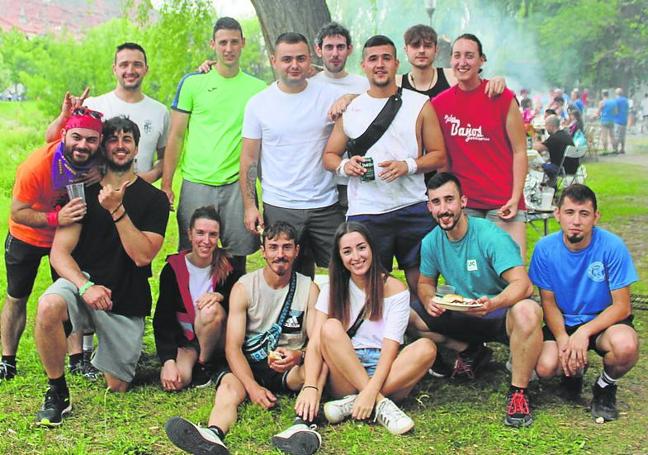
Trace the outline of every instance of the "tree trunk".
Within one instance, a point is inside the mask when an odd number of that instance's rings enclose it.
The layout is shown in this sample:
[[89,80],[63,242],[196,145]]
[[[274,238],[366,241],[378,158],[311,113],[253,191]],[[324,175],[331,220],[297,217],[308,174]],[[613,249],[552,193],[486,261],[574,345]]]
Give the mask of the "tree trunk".
[[263,33],[269,56],[274,50],[274,42],[281,33],[292,31],[302,33],[308,40],[311,46],[311,52],[315,60],[315,54],[313,50],[313,43],[316,35],[321,26],[331,21],[331,17],[325,0],[251,0],[257,14]]

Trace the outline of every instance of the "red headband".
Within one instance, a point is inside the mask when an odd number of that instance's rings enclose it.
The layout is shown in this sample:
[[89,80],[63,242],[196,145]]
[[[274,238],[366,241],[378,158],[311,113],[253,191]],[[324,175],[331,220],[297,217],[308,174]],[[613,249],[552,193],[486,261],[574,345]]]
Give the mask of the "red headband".
[[68,119],[64,128],[66,131],[74,128],[84,128],[94,130],[101,134],[102,132],[102,122],[101,118],[103,114],[87,109],[77,109]]

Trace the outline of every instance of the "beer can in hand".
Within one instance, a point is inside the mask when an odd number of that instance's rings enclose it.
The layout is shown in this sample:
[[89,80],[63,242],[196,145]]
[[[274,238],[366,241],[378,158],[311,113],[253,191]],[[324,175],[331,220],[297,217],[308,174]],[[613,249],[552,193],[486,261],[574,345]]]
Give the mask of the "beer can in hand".
[[361,176],[361,181],[366,182],[375,180],[375,175],[373,159],[370,157],[363,157],[362,167],[366,170],[366,173]]

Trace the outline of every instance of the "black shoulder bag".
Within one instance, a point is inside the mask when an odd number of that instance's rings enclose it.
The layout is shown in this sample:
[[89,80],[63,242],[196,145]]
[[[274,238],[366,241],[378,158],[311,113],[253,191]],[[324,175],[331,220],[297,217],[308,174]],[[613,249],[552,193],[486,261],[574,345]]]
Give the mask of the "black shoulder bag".
[[354,139],[348,139],[346,146],[346,150],[350,156],[364,156],[370,147],[372,147],[382,136],[386,131],[402,106],[402,87],[398,87],[397,93],[389,97],[386,103],[373,121],[368,127],[362,135]]

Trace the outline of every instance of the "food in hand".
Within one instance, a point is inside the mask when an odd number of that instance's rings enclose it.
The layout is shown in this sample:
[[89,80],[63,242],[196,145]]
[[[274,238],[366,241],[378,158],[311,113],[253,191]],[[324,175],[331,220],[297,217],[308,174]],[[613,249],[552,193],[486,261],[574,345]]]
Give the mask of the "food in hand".
[[283,359],[283,358],[282,354],[276,351],[271,351],[268,353],[268,357],[270,361],[278,361]]

